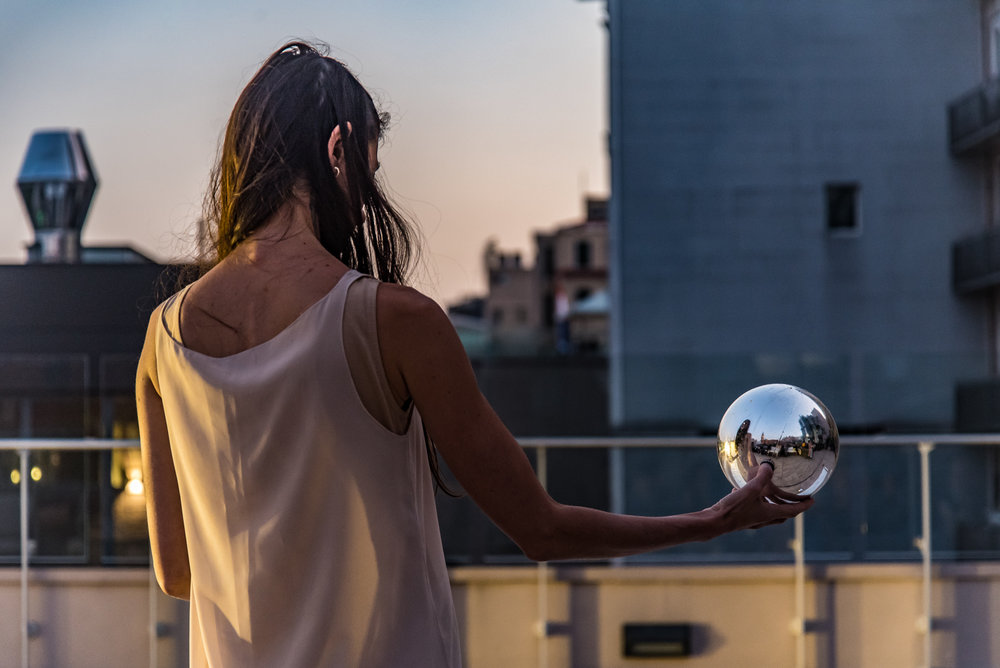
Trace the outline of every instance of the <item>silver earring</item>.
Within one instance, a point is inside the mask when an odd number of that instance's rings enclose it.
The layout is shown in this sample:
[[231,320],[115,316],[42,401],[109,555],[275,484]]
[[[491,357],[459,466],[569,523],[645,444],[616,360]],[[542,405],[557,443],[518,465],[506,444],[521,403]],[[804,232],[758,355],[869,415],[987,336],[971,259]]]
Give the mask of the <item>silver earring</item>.
[[340,168],[334,165],[333,170],[333,171],[335,178],[339,178],[340,174]]

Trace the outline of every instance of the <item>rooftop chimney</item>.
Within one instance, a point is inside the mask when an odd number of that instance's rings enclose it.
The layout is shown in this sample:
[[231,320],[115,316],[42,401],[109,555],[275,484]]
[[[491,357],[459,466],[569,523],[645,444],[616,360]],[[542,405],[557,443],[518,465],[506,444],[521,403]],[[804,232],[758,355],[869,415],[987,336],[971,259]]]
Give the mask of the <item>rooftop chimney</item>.
[[81,249],[81,232],[98,184],[81,132],[76,130],[45,130],[35,132],[32,136],[17,181],[30,221],[35,232],[35,241],[28,249],[28,263],[75,263],[80,261]]

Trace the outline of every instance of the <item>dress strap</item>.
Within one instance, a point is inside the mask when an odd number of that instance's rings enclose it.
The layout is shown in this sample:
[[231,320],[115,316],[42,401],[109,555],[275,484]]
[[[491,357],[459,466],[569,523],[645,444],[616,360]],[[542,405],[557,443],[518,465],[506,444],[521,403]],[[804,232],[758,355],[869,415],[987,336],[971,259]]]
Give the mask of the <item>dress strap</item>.
[[180,310],[189,290],[193,283],[186,286],[167,299],[161,312],[161,324],[168,335],[179,344],[183,346],[183,340],[180,325]]
[[366,280],[358,281],[353,288],[349,288],[343,322],[344,349],[355,388],[366,410],[381,424],[395,434],[405,433],[410,422],[412,404],[408,399],[404,406],[399,406],[393,396],[382,360],[378,339],[376,313],[378,280],[366,276]]

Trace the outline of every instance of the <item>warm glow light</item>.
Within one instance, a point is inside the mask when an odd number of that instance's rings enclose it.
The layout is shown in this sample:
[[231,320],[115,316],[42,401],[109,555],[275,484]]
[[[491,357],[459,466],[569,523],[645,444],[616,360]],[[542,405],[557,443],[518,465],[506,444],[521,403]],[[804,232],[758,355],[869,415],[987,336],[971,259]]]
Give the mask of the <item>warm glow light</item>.
[[13,484],[17,485],[20,481],[20,472],[17,470],[12,470],[10,474],[10,478]]
[[141,468],[133,468],[128,470],[127,474],[128,478],[128,482],[125,487],[125,489],[128,494],[138,496],[144,494],[144,485],[141,478],[142,476]]
[[39,466],[33,466],[30,471],[30,476],[33,481],[38,481],[42,478],[42,472]]

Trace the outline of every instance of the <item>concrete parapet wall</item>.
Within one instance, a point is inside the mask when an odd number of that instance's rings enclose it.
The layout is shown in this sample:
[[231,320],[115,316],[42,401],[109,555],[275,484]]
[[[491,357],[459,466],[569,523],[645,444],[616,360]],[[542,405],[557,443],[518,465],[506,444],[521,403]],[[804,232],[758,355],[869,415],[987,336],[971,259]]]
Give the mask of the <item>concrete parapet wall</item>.
[[[664,567],[550,566],[546,604],[550,625],[569,632],[546,639],[549,668],[795,666],[796,657],[794,572],[791,565],[668,566]],[[812,668],[922,666],[922,637],[918,623],[922,613],[920,564],[886,564],[807,565],[805,665]],[[464,637],[467,667],[538,666],[538,574],[531,568],[453,568],[453,586]],[[933,567],[933,666],[1000,666],[1000,563],[949,563]],[[690,624],[693,628],[691,657],[666,659],[625,659],[621,653],[624,623]]]
[[[161,668],[177,668],[187,665],[187,605],[165,595],[153,588],[149,570],[144,568],[33,568],[29,573],[28,609],[32,632],[29,642],[29,665],[33,668],[117,668],[157,665]],[[0,666],[19,666],[21,654],[21,612],[20,569],[3,568],[0,574]],[[162,637],[156,639],[155,658],[151,656],[151,590]]]
[[[451,577],[468,668],[534,667],[544,655],[550,668],[645,668],[691,666],[795,666],[796,657],[794,572],[790,565],[689,566],[626,566],[550,565],[544,575],[547,583],[544,600],[539,597],[539,571],[531,567],[465,567],[452,569]],[[146,569],[35,568],[30,572],[29,612],[38,634],[29,640],[31,667],[106,668],[154,665],[172,668],[187,665],[187,605],[155,592],[154,604],[159,631],[153,655],[150,651],[150,578]],[[917,623],[922,613],[920,564],[807,565],[805,666],[818,668],[915,666],[922,664],[922,636]],[[941,563],[933,569],[933,666],[1000,666],[1000,563]],[[622,655],[622,630],[625,623],[690,624],[693,631],[691,657],[670,659],[625,659]],[[20,571],[11,567],[0,571],[0,665],[20,665]],[[543,641],[539,634],[539,605],[545,606],[552,635]]]

